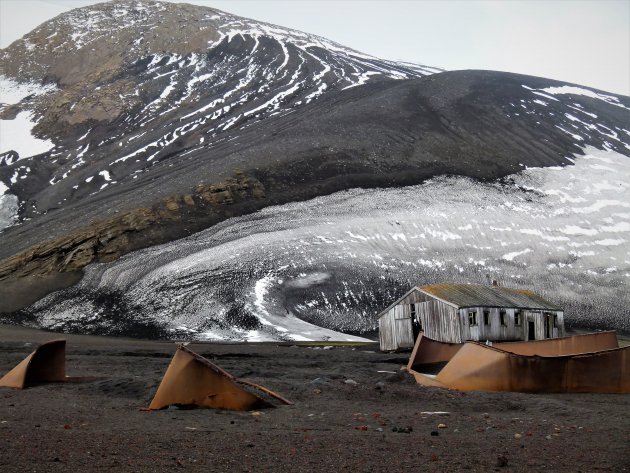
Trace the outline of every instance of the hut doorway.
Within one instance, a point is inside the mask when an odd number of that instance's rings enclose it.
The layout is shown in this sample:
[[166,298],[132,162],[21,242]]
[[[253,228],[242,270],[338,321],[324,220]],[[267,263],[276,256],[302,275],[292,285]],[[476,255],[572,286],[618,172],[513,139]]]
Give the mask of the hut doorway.
[[534,340],[536,339],[535,334],[535,322],[533,321],[528,321],[528,338],[527,338],[529,341]]

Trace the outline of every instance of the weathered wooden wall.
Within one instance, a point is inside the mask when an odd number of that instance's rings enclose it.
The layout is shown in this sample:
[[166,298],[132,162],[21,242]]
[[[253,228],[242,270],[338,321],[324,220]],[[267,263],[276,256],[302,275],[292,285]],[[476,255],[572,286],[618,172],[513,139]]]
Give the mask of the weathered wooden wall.
[[[515,312],[520,309],[508,308],[503,309],[497,308],[490,308],[478,307],[474,308],[459,309],[459,318],[461,322],[462,333],[461,338],[465,340],[484,341],[506,341],[529,340],[529,322],[534,321],[535,339],[540,340],[548,338],[556,338],[565,336],[563,315],[563,311],[540,311],[520,310],[520,325],[515,324]],[[471,326],[469,322],[469,315],[472,311],[477,313],[477,326]],[[553,319],[547,319],[546,314],[557,317],[556,327],[552,327]],[[505,309],[504,326],[500,321],[500,311]],[[484,312],[488,312],[488,324],[485,323]],[[550,331],[545,332],[545,326],[548,322]]]
[[[563,316],[563,311],[524,311],[527,321],[533,321],[535,328],[535,340],[541,340],[551,338],[557,338],[565,336]],[[527,323],[525,329],[523,340],[529,340],[529,323]],[[557,327],[553,327],[553,316],[556,316],[557,320]],[[547,318],[548,315],[552,317]]]
[[426,336],[436,341],[454,343],[461,343],[465,340],[462,337],[462,331],[460,325],[460,321],[457,315],[457,309],[439,300],[432,299],[425,302],[416,303],[416,313],[419,314],[422,325],[422,330]]
[[411,304],[418,299],[418,292],[414,291],[406,297],[398,304],[392,307],[383,315],[379,319],[379,339],[381,351],[388,351],[406,348],[413,348],[415,342],[413,332],[411,314]]

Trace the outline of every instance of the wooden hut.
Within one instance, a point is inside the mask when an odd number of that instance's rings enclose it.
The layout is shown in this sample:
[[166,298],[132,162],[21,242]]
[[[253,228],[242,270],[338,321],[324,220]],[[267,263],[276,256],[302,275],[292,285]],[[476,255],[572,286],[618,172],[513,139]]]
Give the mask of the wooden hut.
[[437,341],[449,343],[462,343],[466,341],[516,341],[539,340],[562,337],[565,335],[562,309],[531,291],[486,285],[464,284],[435,284],[413,288],[379,314],[379,329],[380,349],[384,351],[413,348],[415,339],[421,331],[428,337]]

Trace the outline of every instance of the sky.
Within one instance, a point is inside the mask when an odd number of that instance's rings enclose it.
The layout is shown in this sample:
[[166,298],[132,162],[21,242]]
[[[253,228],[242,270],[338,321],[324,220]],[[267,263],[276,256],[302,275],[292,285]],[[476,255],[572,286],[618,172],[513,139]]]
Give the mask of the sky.
[[[235,14],[304,31],[322,36],[352,48],[385,59],[400,60],[453,70],[462,69],[488,69],[520,73],[556,79],[630,96],[630,0],[495,0],[491,1],[461,0],[291,0],[189,0],[185,3],[205,5]],[[99,2],[87,0],[0,0],[0,47],[6,47],[41,23],[67,10]]]

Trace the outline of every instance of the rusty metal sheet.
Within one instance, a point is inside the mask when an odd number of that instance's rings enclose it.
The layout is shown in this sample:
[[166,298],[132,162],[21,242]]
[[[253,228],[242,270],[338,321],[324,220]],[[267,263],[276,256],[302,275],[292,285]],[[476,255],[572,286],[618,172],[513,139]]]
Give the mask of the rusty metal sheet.
[[66,339],[49,341],[41,345],[8,373],[0,379],[0,387],[7,387],[21,389],[42,383],[51,382],[64,382],[68,380],[65,374],[65,353]]
[[[536,355],[543,356],[556,356],[589,353],[618,348],[618,343],[615,331],[606,331],[545,340],[510,342],[492,342],[493,347],[519,355],[532,356]],[[459,350],[464,344],[440,342],[432,339],[421,333],[418,337],[406,368],[411,369],[423,365],[444,362],[448,362]]]
[[493,347],[516,354],[530,356],[536,355],[543,356],[555,356],[588,353],[614,349],[619,347],[615,331],[606,331],[552,339],[529,341],[492,343]]
[[418,289],[427,294],[454,305],[459,308],[474,307],[498,307],[545,310],[561,311],[561,308],[543,298],[530,290],[516,289],[494,286],[471,284],[442,283],[423,286]]
[[420,333],[415,344],[407,366],[408,369],[412,369],[416,366],[447,362],[459,351],[463,344],[439,342],[427,337]]
[[409,370],[419,384],[443,387],[465,391],[510,391],[536,393],[551,392],[630,393],[630,347],[618,348],[591,353],[557,356],[523,356],[493,347],[473,342],[467,342],[435,377],[424,375],[414,370]]
[[241,387],[239,384],[251,387],[267,394],[285,404],[291,404],[291,402],[264,387],[236,378],[213,363],[192,351],[184,346],[179,346],[148,409],[157,410],[173,405],[181,405],[233,410],[249,410],[264,407],[271,407],[271,403]]

